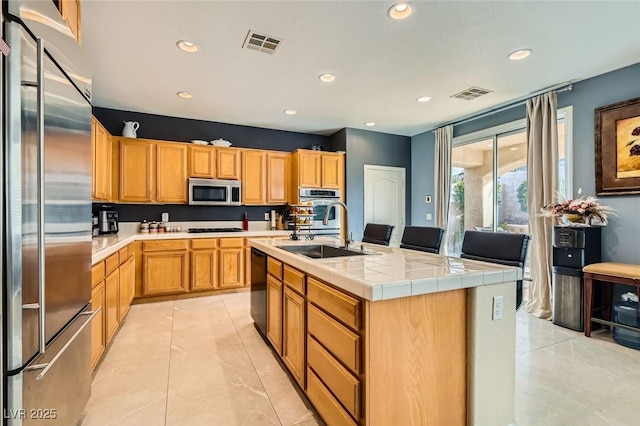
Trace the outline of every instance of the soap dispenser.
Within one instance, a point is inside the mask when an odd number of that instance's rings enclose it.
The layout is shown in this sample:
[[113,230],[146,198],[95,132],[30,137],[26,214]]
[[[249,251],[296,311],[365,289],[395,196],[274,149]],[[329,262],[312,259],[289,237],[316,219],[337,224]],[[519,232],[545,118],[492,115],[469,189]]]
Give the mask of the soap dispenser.
[[248,231],[249,227],[249,222],[247,213],[245,210],[243,217],[242,224],[242,228],[244,231]]

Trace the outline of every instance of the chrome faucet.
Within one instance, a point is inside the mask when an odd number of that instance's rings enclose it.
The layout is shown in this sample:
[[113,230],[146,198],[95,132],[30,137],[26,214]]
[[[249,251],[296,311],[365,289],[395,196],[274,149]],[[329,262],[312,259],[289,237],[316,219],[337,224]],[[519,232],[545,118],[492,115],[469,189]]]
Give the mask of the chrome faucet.
[[328,226],[328,220],[331,208],[335,205],[339,205],[343,207],[345,215],[344,220],[344,233],[345,231],[344,248],[349,250],[349,246],[353,241],[348,231],[348,210],[346,204],[340,201],[334,201],[327,205],[325,213],[323,220],[323,225]]

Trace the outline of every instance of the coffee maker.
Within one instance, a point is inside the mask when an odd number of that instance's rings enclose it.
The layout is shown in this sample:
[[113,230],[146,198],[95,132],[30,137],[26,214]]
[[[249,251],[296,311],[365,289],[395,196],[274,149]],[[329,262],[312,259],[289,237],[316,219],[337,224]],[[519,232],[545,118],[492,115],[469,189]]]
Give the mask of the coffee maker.
[[98,211],[98,231],[100,235],[107,234],[118,234],[118,212],[114,210],[103,209]]

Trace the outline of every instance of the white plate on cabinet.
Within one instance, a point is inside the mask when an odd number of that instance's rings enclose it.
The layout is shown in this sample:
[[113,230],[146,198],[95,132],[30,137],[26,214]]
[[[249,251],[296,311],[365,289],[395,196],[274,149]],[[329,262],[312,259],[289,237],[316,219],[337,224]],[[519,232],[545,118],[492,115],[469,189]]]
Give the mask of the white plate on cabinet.
[[208,141],[200,140],[191,140],[191,144],[192,143],[199,145],[209,145],[209,143]]
[[222,139],[211,140],[211,145],[223,147],[228,147],[232,145],[232,143],[226,140]]

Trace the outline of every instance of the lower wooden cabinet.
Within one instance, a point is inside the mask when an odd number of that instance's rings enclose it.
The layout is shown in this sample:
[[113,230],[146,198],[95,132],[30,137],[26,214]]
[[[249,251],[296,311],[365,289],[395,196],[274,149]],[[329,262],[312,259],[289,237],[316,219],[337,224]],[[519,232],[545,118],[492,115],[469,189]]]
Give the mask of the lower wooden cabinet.
[[244,284],[244,248],[240,247],[241,248],[221,248],[219,251],[219,257],[220,279],[217,287],[223,289],[228,288],[242,287]]
[[94,316],[91,326],[91,364],[92,370],[96,365],[104,352],[106,345],[105,323],[106,318],[105,301],[105,282],[101,281],[97,286],[92,289],[91,302],[91,310],[94,311],[100,308],[100,312]]
[[251,282],[251,249],[250,247],[246,247],[244,253],[245,276],[244,283],[245,286],[250,286]]
[[142,288],[144,296],[183,293],[188,290],[187,251],[173,251],[165,252],[161,251],[153,252],[143,252],[143,279]]
[[283,287],[283,283],[269,275],[267,278],[267,337],[278,354],[282,355],[282,325]]
[[305,342],[306,338],[305,321],[305,299],[289,287],[285,285],[284,290],[283,321],[283,341],[282,354],[283,360],[294,377],[303,389],[305,389]]
[[131,304],[133,287],[132,279],[135,280],[135,270],[134,257],[131,256],[121,265],[119,270],[120,274],[119,277],[120,281],[119,286],[119,320],[121,323],[129,310]]
[[362,301],[353,297],[278,260],[267,257],[267,337],[273,348],[281,357],[288,370],[328,425],[348,425],[365,424],[363,405],[365,373],[361,365],[363,356],[362,313]]
[[135,256],[132,254],[129,260],[131,263],[128,269],[128,300],[127,302],[129,306],[131,305],[133,300],[135,296],[136,278],[136,267]]
[[190,289],[193,291],[209,290],[213,290],[217,287],[218,279],[218,275],[217,271],[218,267],[218,263],[217,259],[218,255],[217,250],[199,250],[191,253],[191,285]]
[[118,327],[119,323],[119,271],[117,269],[105,278],[105,304],[104,308],[106,315],[106,345],[110,342],[114,335]]

